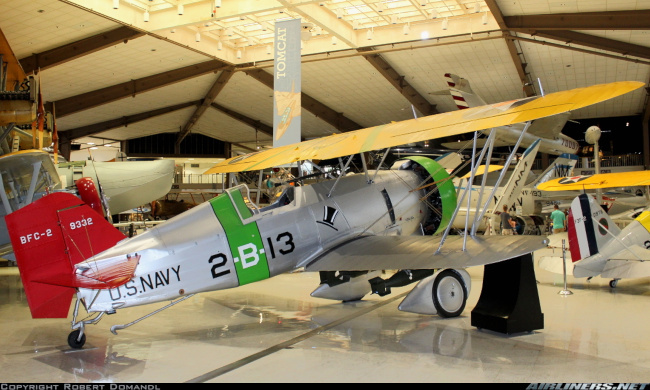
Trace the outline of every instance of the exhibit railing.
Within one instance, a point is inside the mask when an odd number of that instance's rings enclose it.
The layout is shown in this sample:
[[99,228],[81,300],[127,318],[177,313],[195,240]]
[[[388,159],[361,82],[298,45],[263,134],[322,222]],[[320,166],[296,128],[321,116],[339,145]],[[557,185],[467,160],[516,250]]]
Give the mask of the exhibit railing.
[[180,182],[186,184],[220,184],[224,182],[224,174],[193,174],[183,174]]
[[[605,156],[601,158],[600,165],[602,167],[613,167],[636,166],[643,166],[643,155],[639,154],[631,154],[627,155]],[[580,158],[576,164],[576,168],[595,168],[595,160],[592,158]]]
[[[626,155],[604,156],[601,158],[600,165],[601,168],[616,167],[635,167],[639,166],[643,167],[643,154],[628,154]],[[579,157],[578,161],[574,169],[595,168],[595,160],[591,157]],[[535,159],[533,165],[532,170],[541,170],[546,169],[541,159]],[[553,156],[549,156],[548,160],[550,164],[553,160]]]

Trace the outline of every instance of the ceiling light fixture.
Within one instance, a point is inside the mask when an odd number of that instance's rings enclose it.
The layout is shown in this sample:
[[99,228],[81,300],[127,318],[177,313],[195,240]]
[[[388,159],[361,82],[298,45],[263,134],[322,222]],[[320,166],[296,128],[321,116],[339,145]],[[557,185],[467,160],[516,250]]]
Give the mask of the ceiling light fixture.
[[392,16],[391,14],[391,23],[393,24],[397,24],[398,19],[397,15],[393,14]]
[[332,37],[331,41],[332,45],[336,45],[337,44],[337,40],[336,36],[332,36]]
[[474,6],[474,11],[475,13],[479,13],[481,8],[480,4],[477,1]]
[[149,19],[150,15],[148,11],[148,10],[144,12],[144,19],[143,17],[144,22],[149,22]]
[[178,14],[179,15],[183,15],[184,11],[184,7],[183,4],[178,4],[177,10]]
[[372,40],[374,35],[374,31],[371,29],[370,28],[367,32],[367,40]]
[[430,14],[430,18],[432,19],[436,19],[438,15],[438,13],[436,9],[431,9]]
[[113,9],[118,9],[119,7],[119,0],[113,0]]
[[220,8],[221,6],[221,0],[215,0],[215,8]]
[[487,12],[485,12],[482,17],[482,24],[485,25],[488,23],[488,17]]
[[448,26],[448,18],[445,18],[442,23],[442,30],[447,30]]
[[217,50],[221,51],[223,47],[222,41],[221,43],[220,39],[217,43]]
[[408,23],[404,25],[403,29],[403,33],[404,35],[408,35],[410,32],[410,26]]
[[241,50],[237,50],[236,55],[237,59],[241,59],[242,55],[242,54]]
[[386,6],[382,3],[378,3],[376,4],[377,12],[381,12],[380,13],[384,11],[385,7]]
[[201,36],[200,32],[197,32],[195,36],[195,38],[196,42],[200,42],[201,40]]

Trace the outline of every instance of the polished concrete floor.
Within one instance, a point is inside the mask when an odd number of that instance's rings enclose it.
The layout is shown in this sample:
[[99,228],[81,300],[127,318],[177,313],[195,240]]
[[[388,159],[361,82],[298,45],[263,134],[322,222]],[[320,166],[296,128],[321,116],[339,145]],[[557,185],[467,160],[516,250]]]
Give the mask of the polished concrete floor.
[[72,350],[66,345],[71,320],[31,319],[17,269],[0,266],[0,382],[108,383],[229,382],[512,382],[525,383],[556,382],[650,383],[650,279],[622,280],[614,291],[605,279],[577,280],[569,277],[567,286],[572,295],[558,294],[564,289],[563,276],[536,269],[537,286],[544,318],[544,328],[530,333],[507,335],[471,327],[471,311],[478,300],[482,284],[482,267],[469,269],[473,284],[465,311],[460,317],[448,319],[401,312],[396,309],[407,288],[394,289],[392,294],[384,297],[372,296],[356,303],[340,303],[309,297],[319,280],[317,274],[297,272],[231,290],[200,294],[114,335],[109,330],[111,325],[128,323],[164,305],[152,305],[122,310],[87,328],[88,338],[83,350]]

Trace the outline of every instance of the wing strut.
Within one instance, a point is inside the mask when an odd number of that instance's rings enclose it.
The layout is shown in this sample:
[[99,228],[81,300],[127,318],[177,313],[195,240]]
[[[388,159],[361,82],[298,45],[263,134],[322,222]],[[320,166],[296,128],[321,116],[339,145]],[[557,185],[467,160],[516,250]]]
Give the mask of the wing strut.
[[[464,194],[468,194],[467,199],[467,211],[465,217],[465,225],[463,237],[463,243],[462,250],[466,251],[467,236],[468,230],[470,209],[471,205],[471,188],[473,185],[474,176],[477,168],[476,168],[480,163],[480,159],[479,159],[477,163],[476,154],[476,147],[478,135],[478,132],[474,132],[473,141],[472,153],[471,166],[470,177],[468,180],[467,188]],[[485,149],[482,150],[480,158],[483,158],[483,152]],[[457,209],[460,207],[457,205]]]
[[362,162],[362,165],[366,180],[367,184],[369,184],[371,183],[368,172],[367,165],[364,153],[361,153],[359,154]]
[[[477,139],[477,132],[475,132],[473,142],[473,149],[472,158],[471,162],[472,166],[468,183],[465,188],[461,197],[458,201],[449,223],[445,229],[441,238],[439,246],[434,254],[438,254],[440,251],[447,237],[455,219],[466,196],[471,189],[472,184],[474,175],[477,165],[475,161],[475,155]],[[465,238],[467,235],[467,223],[466,221],[465,232],[463,242],[463,252],[466,248],[466,242]],[[469,200],[471,200],[471,192],[468,198],[468,212],[469,210]],[[479,159],[479,162],[483,156],[483,150]]]
[[[497,181],[494,186],[490,195],[479,213],[478,206],[476,211],[477,215],[473,223],[470,235],[474,236],[478,225],[476,221],[480,221],[485,214],[489,203],[504,177],[524,135],[531,123],[529,120],[526,124],[506,162]],[[475,172],[478,168],[480,161],[483,159],[486,148],[482,150],[477,163],[474,159],[476,144],[476,132],[475,134],[472,158],[472,167],[469,181],[463,193],[451,218],[451,221],[455,220],[461,206],[472,185]],[[453,224],[451,222],[446,228],[441,238],[441,241],[435,254],[439,254]],[[491,158],[492,149],[494,142],[493,131],[488,137],[489,151],[488,160]],[[469,194],[467,204],[467,210],[465,232],[465,237],[467,236],[468,219],[470,207],[471,194]],[[482,193],[484,189],[485,178],[484,176],[481,188],[480,197],[482,197]],[[464,238],[463,245],[463,250],[465,250],[466,238]],[[487,160],[486,165],[490,163]]]
[[354,156],[355,155],[350,155],[345,165],[342,169],[341,173],[337,178],[332,187],[327,195],[328,198],[330,198],[333,192],[341,177],[345,176],[345,172],[348,167]]
[[389,148],[391,147],[387,148],[381,160],[377,166],[375,173],[373,177],[372,181],[373,183],[378,173],[386,158],[389,153],[391,148]]
[[490,201],[494,195],[501,183],[516,152],[523,137],[530,125],[531,121],[525,123],[525,125],[514,147],[502,169],[500,173],[499,177],[497,181],[494,185],[489,197],[488,198],[482,208],[479,216],[477,216],[476,221],[480,221],[484,216],[487,210]]
[[[482,200],[489,170],[489,167],[493,150],[494,145],[494,141],[496,137],[496,131],[491,131],[488,137],[488,154],[485,160],[485,173],[482,179],[481,186],[476,204],[480,205]],[[471,235],[474,236],[479,225],[480,218],[478,218],[478,210],[475,210],[474,221],[472,225]]]

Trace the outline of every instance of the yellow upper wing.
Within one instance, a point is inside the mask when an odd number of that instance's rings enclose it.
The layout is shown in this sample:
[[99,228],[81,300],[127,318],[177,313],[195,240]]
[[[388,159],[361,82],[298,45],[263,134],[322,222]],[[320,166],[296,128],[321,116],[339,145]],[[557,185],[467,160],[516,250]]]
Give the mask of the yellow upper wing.
[[583,190],[619,187],[624,187],[643,186],[650,185],[650,171],[631,171],[633,172],[610,173],[606,173],[583,176],[565,177],[548,181],[538,185],[537,189],[545,191]]
[[542,97],[534,97],[439,114],[352,131],[275,148],[228,159],[205,172],[206,174],[248,171],[268,168],[303,160],[324,159],[334,158],[416,142],[528,121],[585,107],[629,92],[645,85],[641,82],[633,82],[629,81],[598,85],[548,94]]

